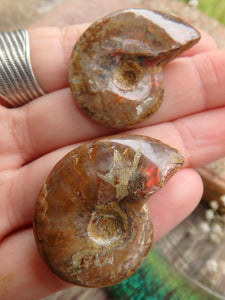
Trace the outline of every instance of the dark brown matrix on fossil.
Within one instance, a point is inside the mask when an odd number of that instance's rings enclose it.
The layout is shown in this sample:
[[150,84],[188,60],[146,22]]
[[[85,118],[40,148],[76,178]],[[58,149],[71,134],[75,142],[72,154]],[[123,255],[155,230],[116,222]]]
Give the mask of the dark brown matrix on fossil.
[[108,126],[116,128],[125,128],[134,125],[143,121],[158,109],[161,103],[164,93],[163,89],[162,66],[169,62],[183,52],[197,43],[200,38],[199,32],[190,25],[179,18],[162,12],[140,9],[128,9],[113,13],[96,22],[88,28],[76,43],[71,56],[69,71],[69,81],[72,93],[76,101],[80,108],[95,120]]
[[112,285],[130,276],[138,267],[151,248],[153,229],[148,207],[146,203],[148,197],[164,185],[167,180],[183,165],[183,159],[179,152],[157,140],[141,136],[123,135],[117,135],[88,142],[73,150],[58,162],[51,172],[43,186],[36,203],[34,218],[34,232],[39,252],[52,271],[61,278],[76,285],[91,287],[100,287]]

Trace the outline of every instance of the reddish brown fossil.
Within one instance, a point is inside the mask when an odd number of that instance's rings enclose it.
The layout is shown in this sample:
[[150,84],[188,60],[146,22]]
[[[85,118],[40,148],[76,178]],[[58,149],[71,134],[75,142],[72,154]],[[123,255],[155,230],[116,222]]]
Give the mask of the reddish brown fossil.
[[158,109],[161,103],[164,93],[163,89],[162,66],[169,62],[183,52],[197,43],[200,38],[199,32],[190,25],[179,18],[162,12],[140,9],[128,9],[113,13],[96,22],[88,28],[76,43],[71,56],[69,71],[69,81],[72,93],[76,101],[80,108],[95,120],[108,126],[116,128],[125,128],[134,125],[143,121]]
[[152,224],[148,208],[145,203],[150,195],[159,189],[183,164],[183,159],[179,152],[157,140],[141,136],[123,135],[117,135],[88,142],[76,148],[59,161],[51,172],[43,186],[36,203],[34,218],[34,232],[39,252],[51,270],[61,278],[77,285],[92,287],[98,287],[112,285],[126,278],[136,270],[150,249],[152,242]]

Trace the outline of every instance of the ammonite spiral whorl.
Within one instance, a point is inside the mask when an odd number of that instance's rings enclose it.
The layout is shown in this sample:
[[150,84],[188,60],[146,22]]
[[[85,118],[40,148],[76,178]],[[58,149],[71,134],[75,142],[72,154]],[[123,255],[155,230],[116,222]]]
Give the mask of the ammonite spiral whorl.
[[162,66],[169,62],[186,50],[194,45],[200,38],[199,32],[191,26],[179,18],[162,12],[140,9],[128,9],[113,13],[96,22],[87,29],[76,43],[71,56],[69,71],[69,81],[72,93],[76,102],[80,108],[95,120],[108,126],[116,128],[125,128],[134,125],[143,121],[158,109],[163,97],[163,89]]
[[149,196],[159,189],[183,164],[183,159],[179,152],[157,140],[141,136],[117,135],[96,140],[83,144],[69,153],[54,167],[43,186],[36,203],[34,219],[34,232],[39,252],[51,270],[61,278],[76,285],[91,287],[100,287],[112,285],[130,276],[138,267],[149,251],[152,243],[152,224],[147,204],[145,204]]

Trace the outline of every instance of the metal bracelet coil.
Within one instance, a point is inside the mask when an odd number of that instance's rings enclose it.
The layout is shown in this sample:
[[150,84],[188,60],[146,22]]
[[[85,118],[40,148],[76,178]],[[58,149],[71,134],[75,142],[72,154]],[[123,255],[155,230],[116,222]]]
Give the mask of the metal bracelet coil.
[[27,30],[23,29],[19,30],[0,33],[0,95],[6,102],[8,107],[16,107],[21,106],[45,94],[43,90],[40,87],[34,75],[32,68],[30,59],[30,55],[29,38]]

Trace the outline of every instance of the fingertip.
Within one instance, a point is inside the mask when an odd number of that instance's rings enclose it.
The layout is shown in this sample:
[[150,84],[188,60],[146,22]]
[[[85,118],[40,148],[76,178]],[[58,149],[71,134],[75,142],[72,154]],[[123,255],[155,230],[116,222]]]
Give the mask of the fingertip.
[[207,33],[205,31],[199,30],[201,37],[200,41],[191,48],[183,53],[181,56],[181,57],[192,56],[198,54],[202,52],[211,51],[218,49],[218,47],[215,41],[212,36],[211,36]]
[[149,205],[153,223],[154,229],[154,241],[156,241],[177,225],[183,220],[195,209],[199,202],[202,196],[203,190],[203,184],[200,176],[195,170],[191,169],[182,169],[159,191],[151,198],[149,200]]

